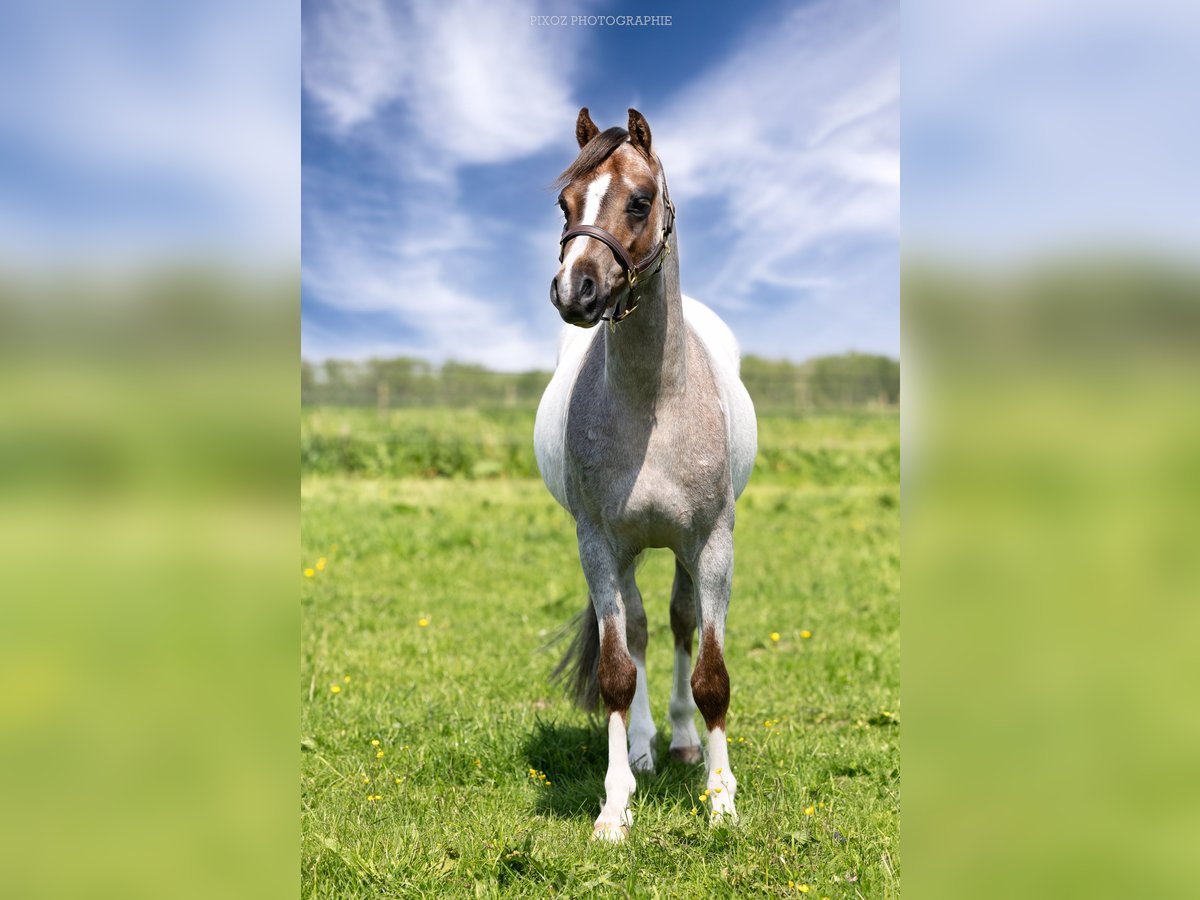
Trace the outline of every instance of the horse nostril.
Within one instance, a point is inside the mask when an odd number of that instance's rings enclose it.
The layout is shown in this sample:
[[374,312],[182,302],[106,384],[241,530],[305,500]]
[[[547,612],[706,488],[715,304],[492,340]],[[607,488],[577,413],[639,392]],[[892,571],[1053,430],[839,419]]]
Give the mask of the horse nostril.
[[592,278],[585,276],[580,283],[579,294],[579,299],[586,303],[595,297],[596,289],[596,285]]
[[557,276],[552,279],[550,292],[550,296],[552,304],[557,307],[559,306],[559,296],[558,279]]

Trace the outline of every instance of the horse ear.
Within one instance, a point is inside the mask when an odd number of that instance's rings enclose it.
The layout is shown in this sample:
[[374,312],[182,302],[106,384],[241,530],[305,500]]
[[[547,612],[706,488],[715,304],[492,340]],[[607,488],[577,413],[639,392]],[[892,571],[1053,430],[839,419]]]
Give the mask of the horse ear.
[[643,115],[635,109],[629,108],[628,130],[631,142],[649,156],[651,152],[651,134],[649,126]]
[[578,143],[581,149],[594,137],[599,133],[599,129],[590,118],[588,107],[582,107],[577,118],[576,129],[576,135]]

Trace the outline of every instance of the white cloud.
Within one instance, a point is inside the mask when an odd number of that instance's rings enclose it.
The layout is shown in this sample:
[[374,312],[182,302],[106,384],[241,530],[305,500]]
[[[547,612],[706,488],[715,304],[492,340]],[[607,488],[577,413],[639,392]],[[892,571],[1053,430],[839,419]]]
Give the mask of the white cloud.
[[[899,222],[899,129],[898,8],[891,2],[824,2],[805,6],[749,35],[731,57],[696,80],[651,126],[676,199],[710,198],[718,202],[723,217],[724,263],[711,271],[704,287],[717,305],[733,308],[753,297],[755,284],[785,284],[837,276],[811,268],[824,243],[852,238],[896,240]],[[686,242],[686,218],[680,229]]]
[[513,298],[486,294],[488,279],[471,270],[481,260],[495,261],[499,250],[489,242],[505,225],[464,198],[457,173],[463,165],[509,162],[572,139],[576,107],[570,103],[569,90],[574,48],[583,35],[529,24],[535,5],[521,0],[386,3],[381,0],[346,0],[316,9],[304,24],[304,87],[326,113],[325,132],[345,147],[368,148],[373,157],[391,163],[374,195],[347,197],[328,187],[335,174],[312,169],[306,173],[304,282],[323,302],[346,311],[391,314],[421,338],[413,344],[385,340],[366,347],[342,347],[336,339],[307,325],[303,338],[305,354],[361,356],[369,352],[412,353],[437,359],[466,358],[508,370],[553,360],[552,336],[535,337],[512,319]]
[[312,8],[311,18],[306,17],[302,35],[304,87],[320,101],[336,128],[343,130],[371,118],[382,105],[401,96],[409,80],[409,66],[412,55],[403,34],[412,32],[400,20],[400,10],[392,10],[380,0],[342,0]]
[[339,0],[316,9],[304,26],[304,86],[328,114],[334,131],[342,133],[398,109],[405,122],[407,137],[418,141],[447,164],[496,162],[524,156],[561,137],[564,121],[571,122],[575,111],[567,97],[575,36],[563,30],[532,27],[529,20],[537,7],[527,0],[425,0],[404,5],[381,0]]

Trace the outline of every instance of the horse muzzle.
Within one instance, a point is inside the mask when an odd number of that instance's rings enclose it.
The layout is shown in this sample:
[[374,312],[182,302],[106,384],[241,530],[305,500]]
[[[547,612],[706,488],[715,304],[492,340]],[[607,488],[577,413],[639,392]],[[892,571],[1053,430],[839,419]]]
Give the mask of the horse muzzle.
[[565,323],[582,327],[591,327],[598,323],[608,305],[610,290],[589,266],[576,264],[568,274],[561,270],[552,281],[550,291],[551,301]]

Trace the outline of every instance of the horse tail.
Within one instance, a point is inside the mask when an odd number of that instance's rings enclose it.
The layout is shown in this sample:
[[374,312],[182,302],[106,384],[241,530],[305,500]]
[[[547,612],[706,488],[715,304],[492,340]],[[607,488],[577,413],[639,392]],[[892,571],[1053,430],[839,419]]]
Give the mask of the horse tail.
[[594,607],[589,596],[586,607],[578,613],[560,634],[559,639],[575,631],[566,651],[551,676],[553,681],[563,684],[565,692],[577,706],[586,711],[594,711],[599,703],[599,672],[600,642],[598,622]]

